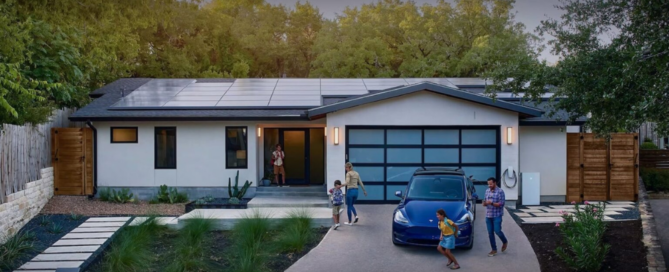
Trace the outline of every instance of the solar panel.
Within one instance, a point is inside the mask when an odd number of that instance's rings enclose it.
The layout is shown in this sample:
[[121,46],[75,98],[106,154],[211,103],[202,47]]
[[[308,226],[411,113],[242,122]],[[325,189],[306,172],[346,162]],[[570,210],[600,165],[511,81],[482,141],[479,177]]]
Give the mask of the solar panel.
[[272,96],[222,96],[224,97],[220,100],[223,101],[233,101],[237,100],[256,101],[269,101],[271,97]]
[[455,85],[460,86],[484,86],[486,85],[486,81],[485,79],[477,78],[448,78],[446,79]]
[[217,107],[249,107],[266,106],[268,105],[268,101],[221,101],[216,104]]
[[177,96],[170,100],[175,101],[219,101],[223,97],[222,95],[218,96],[198,96],[185,95],[181,96]]
[[278,95],[276,94],[271,97],[272,101],[298,101],[303,100],[320,101],[321,97],[321,95]]
[[320,91],[320,85],[315,86],[305,85],[287,85],[283,86],[278,86],[273,90],[276,91]]
[[274,100],[270,101],[269,106],[316,106],[320,106],[320,100],[316,101],[277,101]]
[[215,106],[219,102],[217,101],[170,101],[163,105],[165,107],[211,107]]
[[251,96],[255,95],[260,96],[267,95],[271,96],[273,93],[273,91],[271,90],[262,91],[248,90],[240,91],[242,90],[229,90],[231,91],[227,91],[225,95],[227,96],[242,95],[251,95]]

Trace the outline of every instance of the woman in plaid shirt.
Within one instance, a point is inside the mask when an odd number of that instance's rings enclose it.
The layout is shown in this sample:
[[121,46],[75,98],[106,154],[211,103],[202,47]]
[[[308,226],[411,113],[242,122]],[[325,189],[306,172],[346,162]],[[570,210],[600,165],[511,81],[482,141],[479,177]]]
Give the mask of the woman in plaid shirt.
[[503,244],[502,251],[503,253],[507,248],[508,242],[501,228],[505,201],[505,195],[503,190],[497,186],[496,178],[492,177],[488,179],[488,188],[485,193],[483,204],[486,208],[486,223],[492,250],[487,256],[492,257],[497,254],[497,249],[496,245],[495,234],[500,238]]

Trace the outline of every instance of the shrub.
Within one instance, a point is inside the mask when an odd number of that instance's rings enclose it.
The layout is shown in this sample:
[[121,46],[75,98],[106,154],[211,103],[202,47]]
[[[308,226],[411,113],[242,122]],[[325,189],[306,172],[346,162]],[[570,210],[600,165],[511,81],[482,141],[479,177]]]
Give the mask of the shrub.
[[264,252],[269,237],[269,233],[271,226],[269,216],[261,213],[257,210],[253,210],[252,214],[244,216],[233,228],[233,245],[235,248],[233,261],[234,269],[231,271],[247,272],[266,271],[264,262],[266,258],[266,252]]
[[645,142],[641,144],[640,149],[645,150],[655,150],[659,149],[654,143],[650,142]]
[[161,185],[159,189],[158,193],[155,199],[152,203],[166,203],[170,204],[179,203],[184,203],[188,201],[188,197],[186,193],[179,193],[176,188],[171,188],[166,185]]
[[4,244],[0,245],[0,270],[11,270],[19,264],[20,259],[26,256],[34,250],[34,246],[33,241],[36,239],[34,233],[27,231],[23,232],[19,232],[14,236],[8,239]]
[[640,174],[647,189],[653,191],[669,191],[669,169],[642,168]]
[[208,195],[207,196],[200,198],[195,201],[195,204],[199,206],[202,205],[212,202],[215,199],[212,196]]
[[110,248],[104,256],[102,263],[102,270],[111,272],[116,271],[148,271],[152,257],[152,251],[150,245],[157,235],[158,232],[166,227],[158,225],[155,216],[151,216],[137,226],[130,226],[124,227],[118,235],[112,242]]
[[58,224],[59,223],[54,223],[46,230],[50,233],[54,234],[58,234],[63,232],[63,228],[62,225]]
[[69,219],[72,221],[77,221],[81,219],[82,217],[82,215],[76,214],[72,212],[70,215]]
[[648,142],[652,142],[652,139],[648,137],[645,137],[643,141],[644,143]]
[[42,215],[39,220],[39,225],[42,226],[48,226],[51,222],[50,217],[47,215]]
[[175,254],[170,265],[167,267],[167,271],[173,271],[177,272],[186,271],[211,271],[220,270],[213,267],[213,263],[208,260],[204,250],[206,247],[207,241],[206,237],[207,233],[213,230],[214,225],[212,220],[196,217],[187,219],[184,227],[179,232],[174,252]]
[[313,220],[311,215],[307,209],[299,209],[289,212],[288,218],[284,219],[279,228],[278,238],[277,241],[278,251],[283,252],[301,252],[306,246],[314,237],[311,226]]
[[118,191],[108,188],[106,188],[100,191],[100,200],[109,202],[120,203],[130,203],[135,201],[134,194],[129,192],[131,191],[127,188],[124,188]]
[[606,224],[603,220],[603,216],[605,205],[590,205],[585,201],[586,206],[582,211],[577,203],[575,207],[576,211],[574,215],[568,213],[563,215],[564,221],[559,227],[563,237],[563,245],[566,247],[558,247],[555,251],[572,269],[585,272],[595,272],[600,271],[601,266],[605,259],[610,247],[608,244],[603,244],[603,237],[606,230]]
[[233,198],[242,199],[248,189],[252,183],[247,180],[243,186],[241,190],[240,190],[238,186],[239,176],[239,171],[237,171],[235,180],[235,184],[233,188],[231,185],[231,179],[229,178],[228,190],[230,199],[232,200]]

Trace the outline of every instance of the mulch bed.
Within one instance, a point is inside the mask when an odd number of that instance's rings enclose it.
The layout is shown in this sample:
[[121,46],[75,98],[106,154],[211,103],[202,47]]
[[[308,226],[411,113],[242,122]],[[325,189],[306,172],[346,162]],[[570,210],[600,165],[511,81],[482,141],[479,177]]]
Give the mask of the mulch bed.
[[[17,265],[11,269],[1,271],[12,271],[29,261],[49,247],[65,235],[77,227],[82,223],[88,219],[88,217],[82,217],[76,220],[73,220],[70,215],[38,215],[29,221],[21,230],[21,232],[29,231],[35,234],[35,239],[33,242],[33,250],[28,254],[17,261]],[[60,233],[53,233],[49,231],[54,225],[59,225],[61,229]],[[42,222],[42,216],[47,216],[49,224],[43,226],[39,224]]]
[[185,213],[188,213],[195,209],[248,209],[248,203],[252,198],[244,198],[239,200],[239,204],[229,204],[229,198],[215,198],[211,201],[203,204],[197,204],[196,201],[191,201],[185,205]]
[[[633,221],[621,221],[609,222],[607,230],[604,236],[604,243],[611,245],[609,253],[602,266],[601,271],[614,272],[644,272],[648,271],[646,256],[646,249],[642,241],[643,238],[641,220],[635,220]],[[572,271],[560,257],[555,253],[555,249],[561,245],[562,237],[559,229],[553,224],[523,224],[521,227],[531,244],[537,256],[542,272],[555,272]]]
[[312,249],[316,247],[322,240],[330,228],[320,228],[315,230],[316,236],[305,248],[303,251],[296,253],[282,253],[271,255],[267,263],[267,267],[273,272],[282,272],[289,268],[293,264],[308,253]]
[[81,215],[90,216],[128,215],[162,215],[179,216],[185,213],[185,203],[175,204],[150,204],[145,201],[121,204],[102,201],[95,199],[90,199],[86,196],[53,196],[42,210],[41,213],[46,214],[68,214],[73,213]]

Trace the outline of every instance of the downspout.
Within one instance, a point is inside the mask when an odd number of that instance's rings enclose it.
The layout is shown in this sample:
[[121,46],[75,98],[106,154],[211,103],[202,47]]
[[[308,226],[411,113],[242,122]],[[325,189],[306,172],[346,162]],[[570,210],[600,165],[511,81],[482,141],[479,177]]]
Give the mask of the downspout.
[[94,144],[93,151],[93,159],[94,183],[93,194],[88,196],[89,198],[93,198],[97,193],[97,180],[98,182],[97,175],[97,146],[98,148],[97,141],[97,130],[90,121],[86,121],[86,125],[92,129],[93,133],[93,140]]

